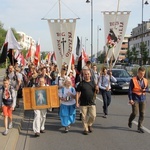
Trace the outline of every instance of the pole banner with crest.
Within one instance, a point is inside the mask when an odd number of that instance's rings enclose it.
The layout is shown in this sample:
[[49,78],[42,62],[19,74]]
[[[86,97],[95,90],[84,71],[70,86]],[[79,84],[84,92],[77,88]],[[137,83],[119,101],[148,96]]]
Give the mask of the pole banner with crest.
[[49,29],[50,27],[50,32],[52,40],[53,48],[55,52],[56,56],[56,59],[59,71],[61,70],[63,64],[67,64],[68,66],[68,71],[70,70],[72,57],[73,45],[74,40],[74,36],[76,24],[76,19],[52,19],[54,20],[48,19]]
[[104,11],[106,12],[102,12],[104,16],[104,28],[105,35],[106,51],[107,54],[106,59],[107,61],[111,61],[110,60],[113,56],[115,60],[115,63],[118,58],[119,54],[119,53],[121,49],[122,41],[123,41],[127,26],[129,16],[130,12],[128,11],[110,11],[112,12]]

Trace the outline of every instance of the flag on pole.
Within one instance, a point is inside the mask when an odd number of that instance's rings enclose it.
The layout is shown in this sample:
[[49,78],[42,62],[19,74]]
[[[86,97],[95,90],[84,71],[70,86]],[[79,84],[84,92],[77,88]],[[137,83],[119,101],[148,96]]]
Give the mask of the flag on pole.
[[83,47],[82,50],[80,57],[78,59],[77,65],[76,74],[75,83],[79,82],[79,77],[81,73],[82,69],[86,64],[86,63],[89,59],[89,58],[84,49]]
[[0,64],[3,63],[7,62],[6,61],[7,56],[8,42],[7,42],[3,44],[1,51]]
[[15,53],[15,59],[17,60],[18,64],[23,65],[24,67],[25,63],[25,60],[23,55],[22,52],[21,53],[18,49]]
[[[16,39],[14,36],[14,35],[11,29],[8,29],[6,36],[5,41],[1,50],[1,52],[0,63],[4,63],[6,61],[7,55],[8,53],[10,61],[13,66],[15,62],[14,57],[14,51],[12,50],[21,50],[21,48]],[[12,57],[14,58],[11,58]]]
[[82,47],[82,69],[86,64],[86,63],[89,59],[89,58],[84,49]]
[[40,61],[40,46],[39,42],[36,46],[36,49],[34,59],[34,63],[37,67],[38,65],[38,64]]
[[56,56],[55,52],[53,52],[50,58],[51,62],[56,64],[57,63],[56,60]]
[[5,41],[5,43],[8,42],[8,50],[11,49],[17,50],[15,49],[20,50],[22,49],[16,39],[11,29],[8,29]]
[[76,51],[76,55],[79,56],[81,52],[80,50],[80,46],[81,46],[79,37],[77,35],[77,40]]
[[7,56],[8,56],[11,64],[12,65],[14,66],[17,61],[17,59],[15,59],[14,55],[15,57],[14,52],[14,50],[13,49],[9,49]]
[[26,62],[22,53],[21,53],[20,57],[21,61],[21,65],[24,66],[26,65]]
[[26,59],[31,59],[31,54],[32,46],[32,42],[31,44],[26,55]]

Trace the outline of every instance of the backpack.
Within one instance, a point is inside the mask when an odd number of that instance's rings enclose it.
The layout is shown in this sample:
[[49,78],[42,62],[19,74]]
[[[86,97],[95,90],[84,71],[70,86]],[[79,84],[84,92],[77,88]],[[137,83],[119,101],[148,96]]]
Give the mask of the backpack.
[[[72,86],[71,88],[71,92],[73,93],[74,92],[74,88]],[[64,94],[64,86],[62,89],[62,94]]]

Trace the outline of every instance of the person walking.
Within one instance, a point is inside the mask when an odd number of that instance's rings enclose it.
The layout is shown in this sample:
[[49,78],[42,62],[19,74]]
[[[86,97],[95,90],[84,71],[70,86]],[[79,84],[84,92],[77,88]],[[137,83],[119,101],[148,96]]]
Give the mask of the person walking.
[[[45,123],[46,119],[47,109],[38,109],[34,110],[34,115],[33,126],[33,130],[35,134],[35,137],[39,137],[40,135],[40,133],[45,133]],[[48,86],[44,83],[46,82],[44,77],[40,77],[39,80],[39,87]]]
[[139,113],[138,128],[138,132],[140,133],[144,133],[144,130],[142,128],[142,124],[144,119],[145,109],[146,92],[148,91],[148,81],[145,77],[144,79],[145,72],[145,68],[143,67],[139,67],[137,74],[137,76],[133,77],[130,82],[128,95],[129,99],[129,104],[131,104],[132,108],[132,113],[131,113],[129,118],[128,123],[129,128],[132,128],[132,122],[135,118],[138,112],[139,109]]
[[110,105],[111,101],[111,81],[113,82],[117,82],[116,78],[112,76],[112,72],[110,70],[108,75],[108,72],[107,67],[103,67],[102,70],[99,81],[98,86],[99,84],[100,91],[102,95],[103,103],[103,111],[104,115],[103,118],[107,118],[108,112],[108,106]]
[[[83,72],[83,74],[84,80],[79,83],[76,90],[77,91],[76,98],[76,105],[78,108],[80,104],[80,108],[82,115],[82,120],[84,130],[83,133],[85,135],[89,134],[87,133],[93,131],[92,126],[95,120],[96,116],[96,111],[95,100],[93,98],[96,91],[98,91],[98,87],[92,79],[91,81],[91,71],[88,69]],[[80,97],[80,101],[79,99]]]
[[76,100],[75,102],[76,93],[75,89],[72,85],[72,82],[70,78],[68,77],[67,77],[64,82],[64,87],[61,88],[61,90],[59,90],[59,97],[61,102],[59,114],[60,116],[62,126],[66,127],[65,128],[65,129],[66,134],[69,130],[71,124],[75,123],[76,111]]
[[2,107],[2,109],[4,117],[4,121],[5,131],[1,134],[6,135],[8,134],[8,129],[11,129],[13,126],[12,120],[13,120],[12,116],[12,112],[14,109],[16,105],[16,93],[14,87],[10,85],[10,81],[8,77],[5,77],[3,80],[3,85],[0,90],[0,107]]

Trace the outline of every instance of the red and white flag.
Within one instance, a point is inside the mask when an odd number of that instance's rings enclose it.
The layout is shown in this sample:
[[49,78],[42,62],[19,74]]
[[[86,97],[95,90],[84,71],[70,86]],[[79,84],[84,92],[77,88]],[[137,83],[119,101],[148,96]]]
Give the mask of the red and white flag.
[[40,46],[39,42],[36,46],[36,49],[34,59],[34,63],[37,67],[38,65],[38,64],[40,61]]
[[23,54],[20,52],[16,51],[15,56],[16,61],[17,59],[18,64],[23,65],[21,66],[25,66],[26,62],[25,64],[25,60]]
[[56,64],[57,63],[56,60],[56,55],[54,51],[50,57],[50,61]]
[[86,65],[86,63],[89,59],[89,58],[84,49],[82,47],[82,67]]
[[[14,35],[11,29],[12,28],[8,29],[6,36],[5,41],[1,50],[1,52],[0,63],[4,63],[6,60],[8,54],[9,54],[9,58],[12,65],[14,65],[15,60],[14,59],[14,55],[12,54],[13,52],[13,50],[21,50],[21,48]],[[8,51],[12,50],[11,51],[11,52]]]
[[31,55],[32,47],[32,42],[31,44],[26,55],[26,59],[31,59]]

